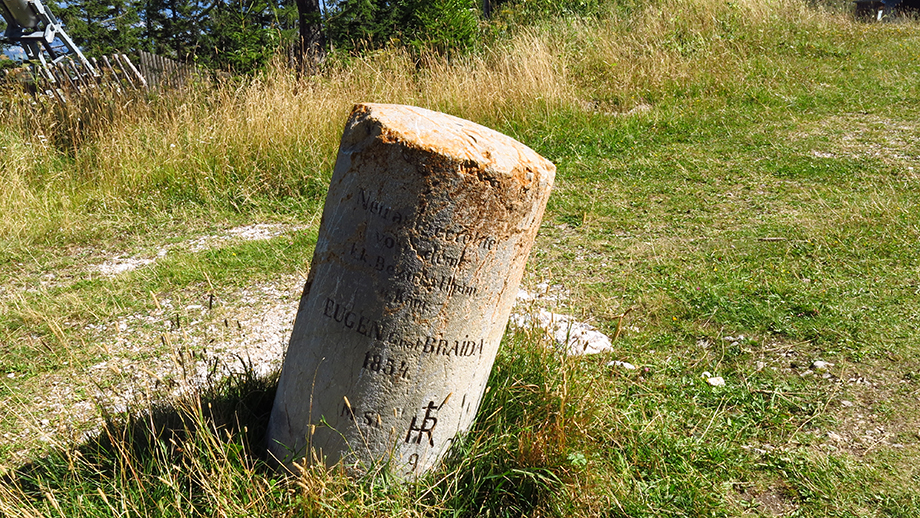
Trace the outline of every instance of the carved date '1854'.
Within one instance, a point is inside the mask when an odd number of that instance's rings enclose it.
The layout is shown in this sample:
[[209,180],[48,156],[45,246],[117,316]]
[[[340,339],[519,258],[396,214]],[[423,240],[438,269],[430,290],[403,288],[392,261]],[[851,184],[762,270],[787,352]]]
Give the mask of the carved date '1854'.
[[362,368],[374,373],[382,374],[390,376],[397,376],[402,379],[409,379],[409,367],[406,361],[399,361],[391,357],[387,357],[383,354],[372,351],[367,351]]

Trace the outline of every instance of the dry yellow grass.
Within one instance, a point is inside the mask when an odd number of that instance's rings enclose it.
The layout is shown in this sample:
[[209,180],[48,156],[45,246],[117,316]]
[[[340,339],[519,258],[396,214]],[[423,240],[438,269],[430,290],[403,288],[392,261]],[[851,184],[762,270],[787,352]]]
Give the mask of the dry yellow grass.
[[411,104],[444,111],[491,126],[524,125],[558,109],[589,109],[624,113],[691,85],[696,93],[743,90],[750,76],[765,80],[757,68],[771,67],[778,78],[790,74],[774,49],[792,31],[850,30],[844,17],[809,8],[803,0],[740,1],[698,0],[663,0],[626,14],[614,12],[599,20],[574,20],[546,27],[522,29],[478,53],[450,60],[432,55],[420,57],[396,48],[328,64],[320,74],[301,79],[277,66],[259,77],[216,84],[205,80],[185,90],[146,98],[116,96],[79,100],[63,107],[19,97],[1,99],[0,161],[5,192],[0,202],[0,236],[30,241],[56,228],[78,235],[93,213],[114,214],[170,210],[187,201],[200,207],[258,205],[259,199],[304,195],[313,186],[318,190],[331,167],[342,125],[351,107],[360,101]]

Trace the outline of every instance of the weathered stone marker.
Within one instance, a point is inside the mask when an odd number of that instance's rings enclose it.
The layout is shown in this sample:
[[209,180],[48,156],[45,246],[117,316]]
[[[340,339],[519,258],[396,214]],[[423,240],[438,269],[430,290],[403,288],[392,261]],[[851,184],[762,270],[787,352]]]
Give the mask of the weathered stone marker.
[[362,471],[386,462],[392,471],[406,478],[424,472],[436,463],[458,432],[467,431],[478,408],[555,177],[555,166],[516,140],[471,122],[418,107],[366,103],[355,107],[345,127],[322,218],[317,245],[292,332],[269,425],[269,452],[284,465],[308,456],[331,465],[341,461]]

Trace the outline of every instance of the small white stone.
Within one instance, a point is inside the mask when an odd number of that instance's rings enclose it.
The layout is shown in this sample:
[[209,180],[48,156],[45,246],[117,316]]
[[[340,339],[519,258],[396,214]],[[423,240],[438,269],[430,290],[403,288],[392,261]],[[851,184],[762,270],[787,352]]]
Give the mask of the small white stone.
[[555,313],[541,309],[537,312],[526,314],[515,314],[511,316],[511,322],[518,327],[523,328],[531,327],[544,330],[555,342],[566,347],[569,355],[595,354],[611,350],[613,345],[611,339],[588,324],[576,321],[572,316]]
[[523,289],[519,289],[515,300],[522,301],[530,301],[536,298],[534,295]]
[[621,367],[627,370],[634,370],[636,369],[635,365],[621,361],[615,360],[608,363],[607,364],[608,367]]
[[841,400],[840,404],[844,407],[853,407],[854,405],[854,403],[848,400]]
[[835,364],[820,360],[815,360],[811,365],[812,370],[821,371],[826,370]]
[[712,386],[717,387],[723,387],[727,384],[726,383],[723,377],[718,376],[712,377],[707,378],[707,382]]

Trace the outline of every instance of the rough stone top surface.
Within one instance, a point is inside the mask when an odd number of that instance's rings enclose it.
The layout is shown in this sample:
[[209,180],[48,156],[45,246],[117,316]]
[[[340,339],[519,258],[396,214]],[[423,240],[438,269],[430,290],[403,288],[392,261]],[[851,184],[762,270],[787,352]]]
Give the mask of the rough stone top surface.
[[554,175],[556,166],[525,145],[508,136],[486,127],[457,117],[413,106],[390,104],[366,103],[354,106],[349,126],[375,120],[382,129],[384,138],[392,138],[408,146],[429,151],[456,159],[467,160],[496,173],[518,176],[523,171],[523,184],[531,183],[533,170]]

